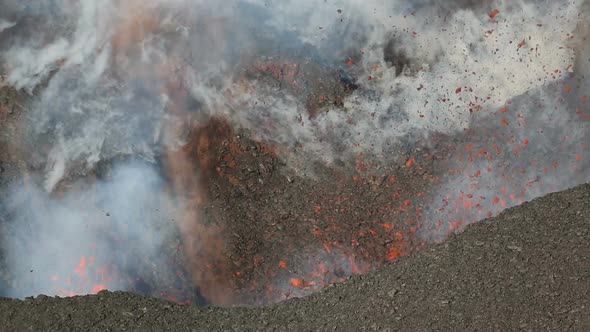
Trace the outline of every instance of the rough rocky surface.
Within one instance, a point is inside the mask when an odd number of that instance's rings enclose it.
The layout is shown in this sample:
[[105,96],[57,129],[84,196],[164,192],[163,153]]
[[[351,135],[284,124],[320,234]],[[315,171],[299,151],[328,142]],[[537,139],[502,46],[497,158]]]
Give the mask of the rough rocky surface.
[[10,144],[11,141],[18,140],[22,141],[24,133],[19,127],[19,122],[22,118],[24,113],[24,107],[26,97],[24,93],[20,93],[8,87],[2,85],[2,76],[0,72],[0,186],[4,185],[20,176],[21,171],[24,167],[22,160],[22,151],[17,151],[14,144]]
[[293,299],[268,308],[199,309],[122,292],[102,292],[97,295],[71,298],[50,298],[41,296],[23,301],[7,299],[0,301],[0,320],[5,331],[43,330],[50,331],[172,330],[176,331],[251,330],[350,330],[473,331],[477,330],[572,331],[590,331],[590,246],[590,184],[563,192],[556,193],[508,210],[497,217],[468,227],[465,232],[440,245],[436,245],[387,265],[368,275],[354,277],[342,284],[336,285],[303,299]]

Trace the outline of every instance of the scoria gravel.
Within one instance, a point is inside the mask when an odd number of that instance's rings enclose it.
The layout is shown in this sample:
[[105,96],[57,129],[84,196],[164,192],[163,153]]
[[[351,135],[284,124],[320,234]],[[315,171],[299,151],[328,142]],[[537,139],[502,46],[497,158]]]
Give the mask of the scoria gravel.
[[0,319],[3,331],[134,331],[166,330],[181,331],[326,330],[479,331],[483,330],[564,331],[590,331],[590,246],[590,185],[586,184],[570,190],[552,194],[506,211],[497,217],[470,226],[460,235],[387,265],[368,275],[354,277],[342,284],[331,286],[320,292],[303,299],[293,299],[270,307],[254,309],[242,308],[201,308],[185,306],[123,292],[102,292],[97,295],[68,298],[53,298],[41,296],[24,300],[4,299],[0,301]]

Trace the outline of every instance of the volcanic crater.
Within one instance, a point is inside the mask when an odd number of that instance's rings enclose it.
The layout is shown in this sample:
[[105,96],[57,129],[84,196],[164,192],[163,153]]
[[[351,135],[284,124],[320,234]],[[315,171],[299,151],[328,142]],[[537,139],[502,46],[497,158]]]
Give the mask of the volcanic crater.
[[[456,2],[470,13],[445,7],[444,14],[459,26],[467,22],[484,29],[463,58],[440,51],[418,54],[423,44],[411,44],[432,32],[402,29],[403,37],[387,32],[377,45],[366,45],[369,36],[349,41],[361,44],[357,50],[329,39],[317,46],[299,40],[294,32],[264,33],[252,12],[264,12],[262,8],[246,6],[235,28],[228,19],[198,15],[175,7],[169,17],[134,0],[122,8],[135,14],[118,18],[112,33],[87,54],[88,63],[72,55],[55,58],[39,73],[8,56],[0,77],[0,186],[4,197],[0,209],[1,258],[0,291],[15,298],[33,290],[61,296],[95,293],[105,289],[126,290],[188,304],[223,306],[264,306],[307,295],[406,256],[461,231],[467,224],[498,215],[500,211],[548,193],[589,181],[590,159],[586,157],[590,138],[583,47],[573,46],[574,56],[559,60],[519,38],[501,58],[488,60],[486,38],[502,33],[498,21],[505,12],[463,1]],[[527,89],[514,82],[519,78],[506,68],[503,85],[492,83],[489,67],[478,67],[481,60],[501,72],[501,60],[512,66],[539,61]],[[226,40],[237,41],[244,25],[255,39],[238,53]],[[216,59],[230,61],[220,77],[208,76]],[[7,47],[27,29],[16,24],[14,33],[0,40]],[[447,64],[459,58],[467,64],[459,70]],[[191,27],[201,32],[184,45]],[[506,22],[520,22],[518,15],[507,12]],[[356,25],[352,24],[336,37],[344,39]],[[533,19],[522,24],[538,29],[544,28]],[[417,6],[415,11],[430,16],[430,10]],[[415,18],[414,10],[402,17]],[[41,39],[42,49],[51,43]],[[459,72],[461,81],[451,80]]]

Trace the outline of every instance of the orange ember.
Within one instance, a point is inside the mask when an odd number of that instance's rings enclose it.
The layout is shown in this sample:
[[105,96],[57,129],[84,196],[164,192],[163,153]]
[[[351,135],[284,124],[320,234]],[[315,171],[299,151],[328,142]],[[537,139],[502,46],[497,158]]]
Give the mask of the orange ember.
[[494,19],[500,12],[498,9],[494,9],[489,15],[490,19]]
[[397,249],[398,248],[392,248],[388,253],[386,259],[389,263],[390,262],[394,261],[401,257],[401,255]]
[[291,278],[290,281],[291,286],[297,288],[303,288],[308,286],[308,284],[306,284],[305,280],[298,278]]

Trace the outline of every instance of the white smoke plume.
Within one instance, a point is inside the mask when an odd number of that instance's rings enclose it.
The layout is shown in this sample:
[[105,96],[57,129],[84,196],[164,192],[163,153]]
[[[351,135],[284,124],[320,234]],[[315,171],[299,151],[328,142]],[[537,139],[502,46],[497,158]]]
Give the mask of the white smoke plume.
[[[48,161],[46,187],[50,190],[73,164],[85,163],[88,169],[115,149],[120,153],[139,153],[153,159],[153,146],[161,138],[156,127],[164,117],[164,108],[169,96],[163,86],[177,70],[183,72],[181,82],[201,105],[200,112],[212,115],[229,115],[234,122],[257,130],[261,123],[276,122],[275,130],[264,129],[266,138],[288,145],[301,142],[315,157],[330,161],[332,153],[322,142],[325,131],[332,128],[346,146],[383,151],[385,143],[407,135],[422,136],[432,132],[455,133],[468,128],[475,108],[480,114],[493,111],[512,98],[557,79],[552,70],[565,70],[573,62],[574,52],[566,44],[578,21],[579,3],[566,1],[497,1],[494,5],[461,7],[462,2],[440,6],[436,3],[395,1],[387,4],[380,1],[284,2],[231,1],[224,6],[188,0],[117,3],[105,0],[90,4],[66,2],[69,6],[55,4],[62,15],[75,15],[71,25],[58,27],[54,38],[48,41],[18,41],[3,54],[9,72],[8,83],[31,91],[54,73],[38,104],[36,132],[52,131],[56,141]],[[344,101],[346,112],[327,109],[315,119],[300,125],[293,124],[305,111],[300,101],[254,82],[254,90],[244,93],[231,79],[231,67],[239,63],[238,57],[261,49],[256,36],[247,36],[243,31],[256,32],[272,27],[269,39],[281,48],[281,39],[295,39],[300,45],[311,44],[328,65],[345,66],[346,58],[356,53],[362,54],[351,70],[362,87]],[[60,123],[66,115],[84,119],[70,127],[87,129],[69,133],[61,132]],[[142,123],[123,128],[120,120],[138,118],[129,108],[141,108]],[[252,27],[250,21],[259,17],[259,27]],[[500,12],[492,20],[489,15],[495,8]],[[236,98],[227,102],[227,90]],[[120,143],[108,145],[116,139]]]
[[0,20],[0,32],[1,32],[6,29],[8,29],[14,26],[16,23],[5,20]]
[[157,275],[162,285],[174,285],[176,267],[171,264],[170,258],[164,256],[163,247],[172,245],[166,242],[176,233],[174,223],[170,218],[173,202],[163,189],[163,184],[158,175],[149,165],[137,162],[115,167],[108,178],[97,184],[77,183],[78,189],[61,195],[50,195],[41,188],[26,184],[15,187],[7,192],[9,198],[3,201],[3,210],[11,220],[7,232],[11,235],[2,239],[2,249],[15,280],[5,295],[21,298],[35,294],[61,295],[86,294],[105,288],[112,290],[132,290],[140,279],[147,283]]

